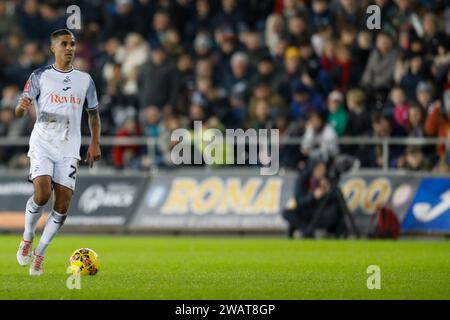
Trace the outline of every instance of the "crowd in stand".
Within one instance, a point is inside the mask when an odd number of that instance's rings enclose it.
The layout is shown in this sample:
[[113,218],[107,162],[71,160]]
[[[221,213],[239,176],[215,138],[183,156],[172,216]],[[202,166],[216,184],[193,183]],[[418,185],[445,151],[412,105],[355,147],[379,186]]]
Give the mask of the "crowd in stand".
[[[53,30],[66,27],[67,16],[65,9],[73,3],[81,7],[82,29],[75,32],[77,40],[77,55],[74,62],[76,68],[91,73],[97,88],[104,136],[133,136],[152,137],[158,140],[155,154],[149,154],[144,146],[117,146],[103,149],[104,162],[117,168],[147,168],[154,165],[170,166],[171,132],[180,127],[192,129],[194,121],[201,120],[205,128],[279,129],[280,137],[299,137],[301,144],[281,146],[280,159],[282,166],[297,167],[299,162],[313,155],[330,158],[342,152],[357,155],[364,167],[384,167],[448,172],[450,159],[450,2],[443,0],[191,0],[42,1],[38,0],[6,0],[0,3],[0,137],[29,137],[35,116],[32,111],[23,119],[14,119],[13,111],[24,85],[32,71],[41,66],[52,63],[49,47],[49,35]],[[383,157],[382,145],[337,145],[338,137],[441,137],[449,141],[430,146],[400,145],[390,146],[388,158]],[[2,147],[0,151],[0,166],[27,167],[26,148]],[[366,8],[373,3],[380,8],[381,30],[368,30]],[[88,122],[84,118],[82,133],[89,136]]]

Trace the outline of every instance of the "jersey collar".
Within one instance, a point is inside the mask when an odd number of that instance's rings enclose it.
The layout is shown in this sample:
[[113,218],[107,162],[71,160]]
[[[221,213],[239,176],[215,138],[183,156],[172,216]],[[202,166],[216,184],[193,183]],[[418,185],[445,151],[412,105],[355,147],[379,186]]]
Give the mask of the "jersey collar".
[[52,68],[56,71],[62,73],[68,73],[74,70],[74,68],[72,64],[71,67],[69,70],[65,71],[58,69],[53,65],[55,64],[52,64]]

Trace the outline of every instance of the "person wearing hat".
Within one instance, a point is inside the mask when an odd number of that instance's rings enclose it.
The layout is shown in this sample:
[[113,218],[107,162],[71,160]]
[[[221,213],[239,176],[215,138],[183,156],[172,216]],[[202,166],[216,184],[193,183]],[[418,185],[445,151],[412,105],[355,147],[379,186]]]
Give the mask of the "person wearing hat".
[[340,91],[334,90],[328,96],[327,102],[328,112],[327,123],[331,125],[339,136],[342,136],[344,133],[347,125],[348,119],[348,114],[344,107],[343,101],[344,101],[343,95]]
[[292,99],[290,104],[290,108],[291,114],[294,118],[299,119],[305,120],[309,112],[316,110],[324,110],[324,102],[322,96],[319,94],[312,88],[306,85],[299,81],[293,85]]
[[300,60],[301,56],[300,54],[300,50],[296,47],[291,46],[286,48],[283,55],[283,62],[281,76],[279,80],[278,90],[281,96],[287,101],[291,101],[292,91],[292,83],[294,80],[299,78],[300,72]]
[[430,85],[426,82],[420,82],[417,86],[415,91],[416,99],[421,106],[424,110],[427,110],[430,105],[432,101],[432,89]]

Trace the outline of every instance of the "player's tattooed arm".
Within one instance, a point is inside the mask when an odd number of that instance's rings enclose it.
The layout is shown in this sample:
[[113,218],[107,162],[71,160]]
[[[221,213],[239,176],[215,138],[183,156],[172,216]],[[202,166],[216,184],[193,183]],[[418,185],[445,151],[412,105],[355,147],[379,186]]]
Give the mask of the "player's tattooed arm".
[[89,126],[91,134],[91,142],[88,149],[86,159],[85,161],[88,162],[90,167],[92,167],[94,162],[100,160],[101,154],[100,144],[101,122],[98,110],[98,108],[92,110],[88,110],[88,118]]

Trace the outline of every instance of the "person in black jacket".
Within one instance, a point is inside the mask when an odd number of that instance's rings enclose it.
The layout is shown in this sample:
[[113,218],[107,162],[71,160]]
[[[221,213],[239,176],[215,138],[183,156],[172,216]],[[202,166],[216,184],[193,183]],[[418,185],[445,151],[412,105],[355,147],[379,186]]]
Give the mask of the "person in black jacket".
[[332,190],[331,182],[327,174],[328,170],[326,161],[318,160],[313,163],[309,163],[307,167],[300,173],[295,186],[295,193],[296,207],[291,209],[287,209],[283,211],[283,216],[288,223],[288,237],[293,238],[295,230],[302,231],[304,237],[313,237],[315,229],[324,229],[328,232],[338,235],[342,229],[343,217],[343,213],[339,206],[338,201],[335,194]]
[[141,108],[144,108],[150,105],[154,105],[166,112],[170,112],[175,106],[180,86],[179,80],[180,76],[175,64],[167,56],[167,54],[159,42],[155,41],[152,45],[152,50],[150,59],[141,67],[138,79],[139,95],[139,100]]

